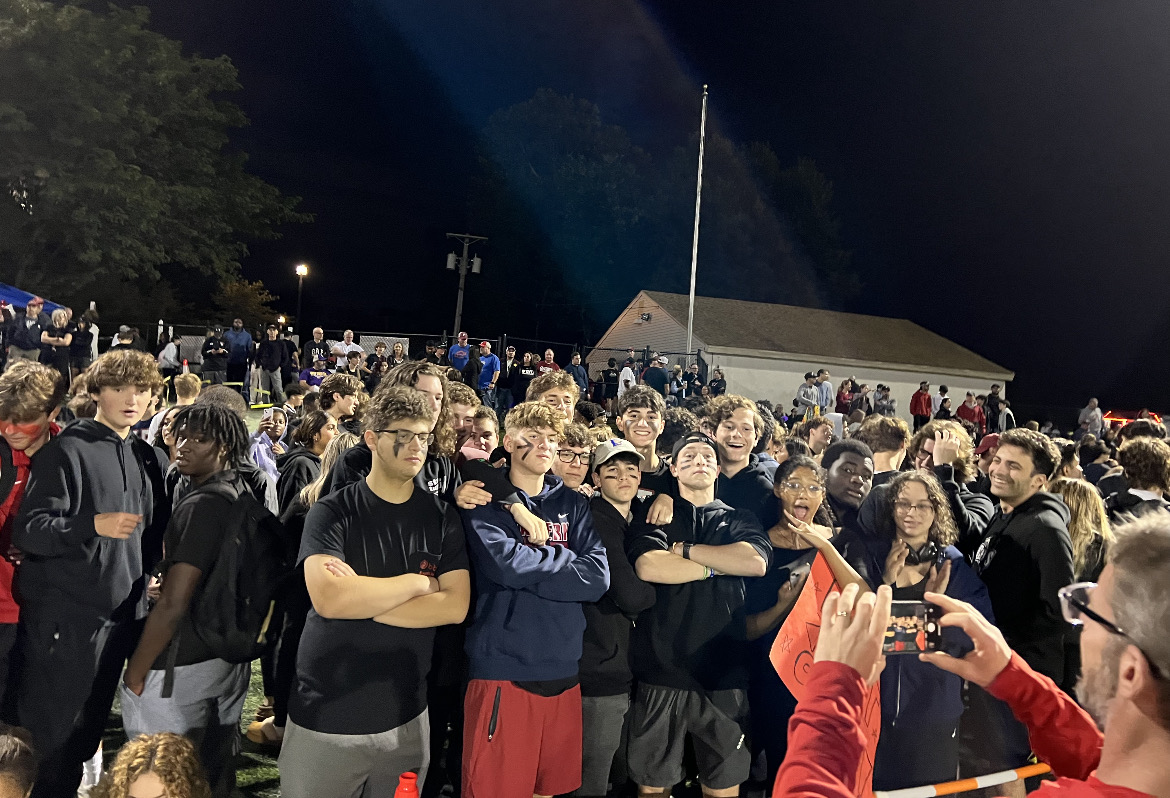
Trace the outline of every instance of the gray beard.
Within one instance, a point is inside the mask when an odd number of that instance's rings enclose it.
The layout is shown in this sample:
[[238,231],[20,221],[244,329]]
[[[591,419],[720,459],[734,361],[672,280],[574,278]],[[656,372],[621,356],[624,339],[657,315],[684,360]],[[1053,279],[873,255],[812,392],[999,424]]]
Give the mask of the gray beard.
[[[1118,659],[1112,656],[1108,662],[1103,662],[1092,672],[1083,671],[1076,685],[1075,690],[1079,703],[1093,719],[1100,730],[1104,731],[1109,706],[1116,693],[1118,678]],[[1109,652],[1103,652],[1108,656]]]

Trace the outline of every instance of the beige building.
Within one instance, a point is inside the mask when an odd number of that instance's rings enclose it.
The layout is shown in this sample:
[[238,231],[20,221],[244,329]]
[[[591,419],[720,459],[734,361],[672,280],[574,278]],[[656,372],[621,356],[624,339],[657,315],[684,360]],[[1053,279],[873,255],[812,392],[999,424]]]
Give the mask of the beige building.
[[[898,415],[909,420],[909,400],[923,379],[929,381],[933,393],[941,383],[948,386],[954,409],[962,402],[967,391],[986,394],[993,382],[1005,386],[1015,373],[911,321],[801,307],[698,296],[695,301],[693,349],[698,350],[708,368],[722,368],[730,392],[772,401],[777,408],[789,409],[806,372],[828,368],[835,388],[847,376],[874,388],[879,382],[889,385],[897,401]],[[686,349],[687,295],[642,290],[619,316],[586,359],[589,375],[595,375],[609,359],[631,347],[639,351],[647,348],[667,354],[672,364],[683,363]]]

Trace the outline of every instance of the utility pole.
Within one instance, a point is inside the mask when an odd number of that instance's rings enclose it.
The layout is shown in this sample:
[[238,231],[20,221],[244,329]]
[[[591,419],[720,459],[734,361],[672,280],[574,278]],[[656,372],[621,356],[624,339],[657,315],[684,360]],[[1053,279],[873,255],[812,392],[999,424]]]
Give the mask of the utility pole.
[[687,327],[687,342],[686,346],[688,357],[691,351],[693,342],[693,323],[696,287],[697,265],[697,255],[699,236],[702,179],[704,158],[705,131],[708,97],[707,85],[704,83],[703,89],[700,127],[699,150],[693,235]]
[[447,262],[447,269],[459,271],[459,279],[457,303],[454,323],[453,334],[457,335],[461,328],[461,321],[464,297],[466,275],[470,272],[478,275],[481,271],[481,259],[477,256],[469,261],[469,248],[472,243],[487,241],[487,237],[464,234],[447,233],[445,237],[462,242],[463,248],[462,257],[457,256],[455,252],[448,253]]

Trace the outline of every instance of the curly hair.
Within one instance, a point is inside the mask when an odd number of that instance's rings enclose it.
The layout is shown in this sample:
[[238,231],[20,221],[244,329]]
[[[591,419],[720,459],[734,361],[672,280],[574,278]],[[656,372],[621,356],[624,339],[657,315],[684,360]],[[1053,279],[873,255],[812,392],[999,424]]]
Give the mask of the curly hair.
[[146,390],[155,391],[164,385],[156,360],[144,352],[122,349],[107,352],[96,359],[86,370],[88,391],[92,394],[99,394],[102,388],[110,387],[115,388],[133,386]]
[[194,434],[210,439],[225,454],[225,461],[228,467],[249,459],[250,441],[247,429],[243,421],[237,414],[222,406],[215,404],[194,404],[181,408],[171,420],[172,435],[176,441],[183,437]]
[[434,414],[430,405],[420,392],[403,386],[396,386],[384,391],[379,390],[371,400],[363,424],[363,432],[385,429],[393,422],[407,420],[420,420],[432,425],[434,421]]
[[507,434],[519,429],[552,429],[558,437],[564,435],[565,423],[564,417],[547,404],[536,401],[526,401],[515,406],[508,413],[505,419],[505,427]]
[[67,389],[67,384],[58,371],[45,365],[31,361],[23,360],[13,363],[0,378],[0,419],[15,423],[34,422],[39,416],[50,414],[60,406]]
[[460,404],[475,408],[479,407],[482,403],[475,390],[463,383],[450,383],[447,387],[447,396],[450,403],[455,404]]
[[658,413],[661,418],[666,412],[665,402],[661,393],[648,385],[634,385],[627,389],[618,400],[615,410],[615,414],[619,417],[625,414],[629,409],[647,409]]
[[1000,434],[999,447],[1010,446],[1022,449],[1027,452],[1033,464],[1034,474],[1041,474],[1047,479],[1051,479],[1060,460],[1060,453],[1055,444],[1048,438],[1039,433],[1017,427],[1006,431]]
[[474,410],[473,417],[474,420],[490,420],[498,432],[499,424],[499,420],[495,411],[490,407],[486,405],[480,405]]
[[[783,499],[779,497],[777,490],[782,483],[789,479],[796,470],[804,468],[812,471],[816,477],[818,483],[824,489],[826,478],[826,471],[811,456],[798,454],[791,456],[778,467],[774,475],[773,492],[777,499],[780,518],[784,521],[783,512]],[[822,492],[820,505],[810,522],[829,527],[836,527],[836,520],[829,505],[826,492]]]
[[694,413],[687,409],[679,407],[674,407],[666,410],[663,416],[662,430],[655,444],[659,455],[667,455],[672,451],[675,442],[689,433],[700,430],[700,420]]
[[[929,539],[943,546],[954,545],[958,539],[958,531],[952,515],[948,498],[939,481],[933,474],[921,471],[909,471],[900,473],[890,481],[886,496],[890,513],[894,513],[894,505],[907,485],[913,481],[922,485],[934,510],[934,521],[928,533]],[[892,535],[897,524],[891,523],[887,528]]]
[[127,798],[131,785],[144,773],[153,773],[163,782],[167,798],[210,798],[211,792],[193,743],[186,737],[171,732],[151,735],[142,735],[122,746],[110,770],[90,793],[91,798]]
[[570,374],[564,371],[553,371],[537,377],[530,382],[527,390],[526,401],[532,401],[537,399],[546,392],[559,389],[569,392],[573,395],[574,405],[578,401],[580,394],[580,389]]
[[434,427],[434,438],[429,451],[433,456],[453,456],[455,451],[456,437],[450,407],[451,402],[450,391],[451,386],[458,383],[449,382],[446,369],[426,361],[408,361],[393,368],[385,375],[375,391],[375,396],[380,392],[389,390],[395,386],[414,388],[422,376],[431,376],[439,380],[443,395],[440,411]]
[[753,426],[757,440],[763,436],[764,430],[764,420],[753,401],[745,397],[732,394],[726,394],[713,399],[708,417],[708,422],[713,429],[717,429],[723,422],[729,420],[737,409],[746,409],[751,412],[753,419]]
[[1072,543],[1074,563],[1074,575],[1078,577],[1084,574],[1089,567],[1096,564],[1089,562],[1090,553],[1100,545],[1101,555],[1114,538],[1103,500],[1097,490],[1089,483],[1079,479],[1060,478],[1055,480],[1048,486],[1047,490],[1062,497],[1070,512],[1068,531]]
[[1139,437],[1127,440],[1119,450],[1117,458],[1131,487],[1142,489],[1159,489],[1165,492],[1170,490],[1170,445],[1163,440],[1151,437]]
[[824,416],[815,416],[804,421],[797,425],[794,431],[796,437],[808,443],[812,431],[820,427],[825,426],[833,427],[832,420]]
[[574,422],[565,425],[563,430],[561,442],[563,446],[592,449],[593,443],[593,436],[590,429],[582,424]]
[[906,454],[912,462],[916,458],[926,440],[934,440],[938,432],[949,431],[955,435],[959,444],[959,450],[954,463],[935,463],[935,465],[953,465],[958,483],[964,484],[974,478],[973,445],[971,437],[960,424],[952,420],[932,420],[922,427],[912,438]]

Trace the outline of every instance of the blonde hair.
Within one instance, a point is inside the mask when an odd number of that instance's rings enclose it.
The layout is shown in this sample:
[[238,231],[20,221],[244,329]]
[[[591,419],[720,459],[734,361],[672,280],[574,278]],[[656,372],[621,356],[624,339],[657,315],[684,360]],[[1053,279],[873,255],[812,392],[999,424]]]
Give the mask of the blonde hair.
[[531,401],[539,399],[546,392],[556,389],[568,391],[573,395],[575,405],[580,395],[579,387],[572,377],[565,371],[553,371],[537,377],[530,382],[526,394],[526,400]]
[[68,320],[68,315],[65,310],[61,308],[57,308],[51,312],[51,320],[54,326],[64,326]]
[[481,400],[473,389],[464,383],[458,382],[453,382],[448,384],[447,389],[447,396],[451,404],[462,404],[473,408],[478,407],[482,404]]
[[306,507],[310,507],[318,501],[325,482],[332,468],[342,454],[360,442],[359,437],[346,431],[340,430],[327,446],[321,457],[321,466],[319,476],[303,488],[298,495],[298,500]]
[[44,414],[51,414],[61,403],[66,391],[66,383],[54,368],[32,361],[23,360],[14,362],[0,378],[0,419],[16,423],[29,422]]
[[131,785],[144,774],[153,773],[163,782],[167,798],[210,798],[211,792],[194,746],[186,737],[171,732],[151,735],[142,735],[122,746],[110,770],[90,793],[91,798],[127,798]]
[[90,394],[100,394],[102,387],[118,388],[132,386],[146,390],[155,391],[163,386],[163,381],[154,358],[143,352],[123,349],[105,352],[85,370],[87,388]]
[[1102,546],[1101,557],[1103,563],[1104,550],[1114,538],[1103,501],[1095,487],[1083,480],[1059,478],[1049,484],[1047,490],[1062,497],[1070,512],[1068,530],[1073,550],[1074,575],[1078,576],[1086,572],[1090,566],[1102,564],[1088,562],[1089,556],[1099,538]]
[[183,399],[197,397],[201,390],[202,386],[201,381],[198,375],[187,373],[174,377],[173,382],[176,396]]
[[565,421],[564,417],[550,406],[542,402],[532,401],[527,401],[517,405],[510,410],[505,419],[505,425],[506,433],[510,434],[519,429],[552,429],[557,436],[564,435]]

